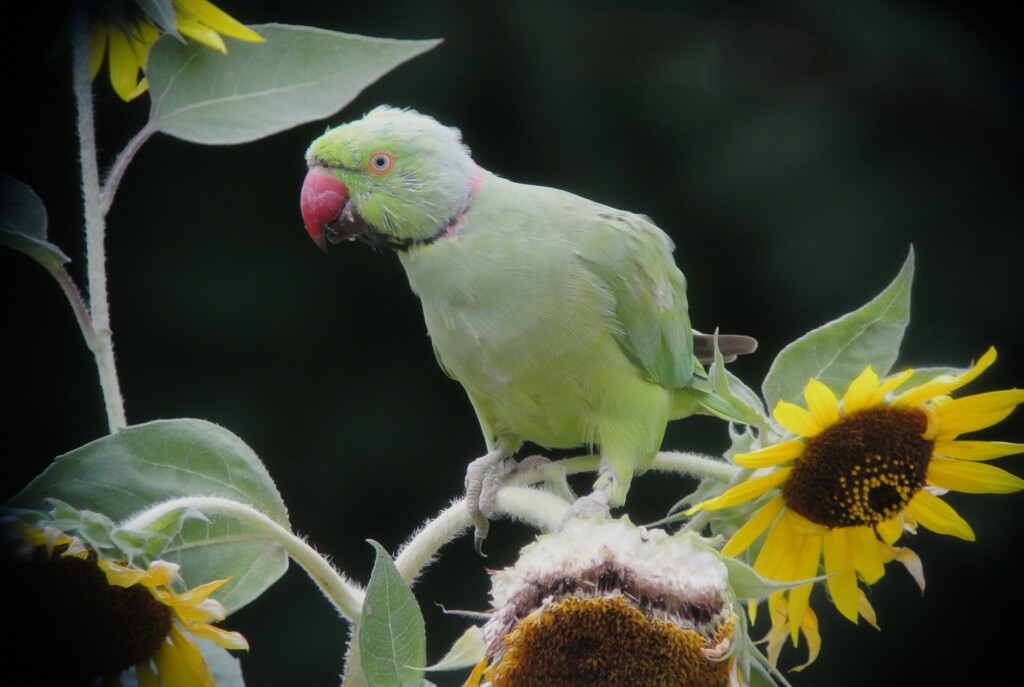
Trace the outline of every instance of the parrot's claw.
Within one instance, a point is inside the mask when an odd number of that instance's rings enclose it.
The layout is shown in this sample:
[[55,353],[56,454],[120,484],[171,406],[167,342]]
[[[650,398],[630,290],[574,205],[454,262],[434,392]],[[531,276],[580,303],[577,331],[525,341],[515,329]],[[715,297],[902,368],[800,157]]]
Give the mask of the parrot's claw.
[[499,447],[470,463],[467,469],[465,481],[466,493],[465,497],[467,510],[474,527],[474,548],[479,555],[483,556],[482,546],[489,529],[489,518],[496,512],[496,496],[506,476],[515,469],[516,464],[510,451]]
[[604,516],[610,516],[609,502],[607,494],[603,491],[599,490],[595,490],[591,494],[578,498],[568,509],[562,522],[562,525],[571,520],[577,518],[589,519],[599,515]]

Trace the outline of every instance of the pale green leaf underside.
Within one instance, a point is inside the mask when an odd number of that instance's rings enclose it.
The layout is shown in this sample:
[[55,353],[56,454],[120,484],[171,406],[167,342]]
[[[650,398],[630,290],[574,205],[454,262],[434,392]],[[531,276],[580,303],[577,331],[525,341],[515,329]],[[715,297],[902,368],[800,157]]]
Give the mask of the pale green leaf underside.
[[[77,508],[99,512],[116,521],[122,521],[147,508],[171,499],[190,496],[217,496],[252,505],[283,526],[289,527],[286,508],[263,464],[243,441],[225,429],[203,420],[179,419],[158,421],[134,426],[100,439],[60,456],[7,504],[13,507],[43,509],[47,498],[56,498]],[[189,587],[230,576],[231,580],[216,596],[232,612],[256,598],[285,572],[289,560],[281,547],[266,540],[256,528],[229,517],[216,517],[207,522],[195,518],[185,522],[161,557],[180,563],[182,576]]]
[[809,332],[784,348],[775,359],[764,381],[762,389],[769,409],[773,409],[780,400],[802,404],[804,388],[811,377],[816,378],[838,394],[843,393],[850,383],[870,364],[879,376],[884,376],[895,362],[910,315],[910,298],[915,256],[911,250],[898,275],[878,296],[857,310]]
[[435,664],[425,669],[429,671],[441,671],[456,670],[474,666],[480,662],[486,655],[487,646],[481,626],[470,626],[456,641],[445,655]]
[[71,260],[58,247],[47,240],[48,223],[46,210],[41,200],[28,185],[5,173],[0,173],[0,244],[19,250],[52,271]]
[[412,41],[366,37],[314,28],[273,24],[251,26],[267,41],[259,44],[229,39],[227,56],[195,43],[183,44],[170,37],[162,37],[151,49],[146,70],[151,98],[151,124],[158,130],[189,141],[210,144],[233,144],[255,140],[304,123],[331,116],[355,98],[363,89],[400,64],[438,45],[438,40]]
[[419,683],[426,660],[424,620],[414,596],[385,550],[376,542],[370,541],[376,552],[375,564],[367,587],[359,629],[359,640],[362,667],[372,687],[396,687]]

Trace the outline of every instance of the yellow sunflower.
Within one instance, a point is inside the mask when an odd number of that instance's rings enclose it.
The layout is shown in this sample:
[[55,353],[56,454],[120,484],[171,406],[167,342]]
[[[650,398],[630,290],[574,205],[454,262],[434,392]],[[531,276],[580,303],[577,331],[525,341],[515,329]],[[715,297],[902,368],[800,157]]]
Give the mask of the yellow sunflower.
[[225,649],[248,649],[248,643],[241,634],[212,626],[211,622],[222,620],[227,615],[224,606],[209,596],[225,584],[227,579],[217,580],[181,593],[176,593],[170,585],[180,567],[176,564],[164,561],[155,561],[144,571],[107,560],[99,560],[98,564],[110,585],[125,588],[140,585],[148,589],[155,599],[169,609],[175,622],[170,623],[166,637],[151,658],[135,664],[139,687],[188,687],[215,687],[213,677],[198,648],[188,636],[208,639]]
[[[81,540],[52,527],[42,529],[6,518],[1,524],[15,534],[16,551],[4,541],[0,564],[4,584],[0,589],[0,611],[5,618],[19,618],[19,632],[10,640],[11,656],[20,656],[30,666],[39,684],[93,684],[96,678],[110,678],[134,666],[139,687],[215,687],[213,676],[193,638],[205,638],[226,649],[248,649],[244,636],[210,625],[226,616],[225,607],[210,596],[228,580],[218,580],[180,593],[171,588],[180,566],[166,561],[154,561],[145,570],[97,557]],[[56,663],[45,661],[56,649],[62,660]]]
[[[125,101],[130,101],[147,91],[148,84],[145,78],[140,79],[140,72],[144,71],[149,50],[162,33],[150,17],[144,15],[133,19],[122,17],[98,18],[90,25],[91,75],[94,79],[102,65],[104,54],[108,55],[110,79],[115,92]],[[263,42],[262,37],[206,0],[174,0],[176,27],[180,34],[225,54],[227,49],[221,34],[249,42]]]
[[[971,382],[994,362],[997,353],[992,347],[971,368],[959,375],[943,375],[894,395],[913,373],[911,369],[883,380],[868,366],[850,385],[840,401],[827,386],[812,378],[804,390],[807,409],[781,400],[772,414],[778,423],[796,437],[733,458],[737,465],[766,471],[687,511],[722,509],[755,499],[778,487],[778,491],[727,542],[722,553],[732,557],[744,551],[768,531],[753,566],[763,576],[784,582],[816,577],[823,562],[831,599],[841,614],[855,623],[860,616],[874,625],[874,613],[857,581],[873,584],[883,576],[885,563],[900,560],[924,587],[919,559],[906,548],[893,546],[905,530],[915,532],[917,526],[973,542],[975,535],[968,523],[940,497],[946,490],[973,493],[1008,493],[1024,489],[1024,480],[983,461],[1024,452],[1024,443],[960,440],[959,435],[989,427],[1005,419],[1024,399],[1024,390],[1008,389],[952,399],[948,394]],[[808,639],[814,660],[820,640],[809,601],[811,584],[772,594],[768,605],[773,617],[769,648],[783,626],[796,644],[801,631]]]

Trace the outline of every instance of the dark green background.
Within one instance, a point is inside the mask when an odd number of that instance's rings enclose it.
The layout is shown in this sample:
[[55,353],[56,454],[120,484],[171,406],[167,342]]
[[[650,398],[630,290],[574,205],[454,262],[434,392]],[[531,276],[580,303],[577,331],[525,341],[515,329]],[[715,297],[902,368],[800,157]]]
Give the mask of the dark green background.
[[[207,148],[160,136],[148,143],[130,169],[109,219],[109,269],[116,348],[129,421],[195,416],[217,422],[244,438],[265,461],[290,508],[294,527],[353,577],[365,581],[372,563],[371,537],[392,551],[419,525],[460,493],[465,463],[484,449],[472,411],[461,390],[435,364],[416,301],[395,258],[350,245],[324,256],[307,240],[297,208],[305,146],[327,126],[355,118],[378,103],[413,107],[460,128],[480,165],[514,180],[558,186],[611,205],[648,214],[673,237],[689,284],[694,326],[754,334],[762,349],[732,369],[756,387],[779,349],[797,336],[864,303],[893,278],[912,243],[918,256],[912,319],[901,357],[902,365],[965,364],[994,343],[1001,359],[970,391],[1024,384],[1020,80],[1008,3],[985,3],[972,10],[925,3],[711,2],[642,3],[528,2],[250,3],[224,0],[220,5],[247,24],[274,21],[398,38],[445,38],[443,45],[389,74],[338,115],[249,145]],[[793,680],[797,685],[984,684],[1012,674],[1021,636],[1015,598],[1024,496],[954,495],[948,498],[979,534],[974,544],[923,532],[910,542],[925,560],[926,596],[897,565],[870,592],[884,631],[855,627],[818,602],[825,643],[820,660]],[[105,433],[106,424],[92,360],[60,291],[38,265],[8,250],[0,250],[5,499],[56,456]],[[4,21],[3,167],[37,189],[50,213],[52,239],[74,258],[72,273],[84,282],[76,158],[67,57],[55,36],[66,14],[60,5],[29,8],[30,21]],[[300,570],[294,569],[261,599],[229,619],[253,644],[243,664],[249,685],[335,685],[347,629]],[[439,608],[481,610],[487,607],[487,568],[508,565],[531,532],[502,521],[493,527],[486,561],[475,557],[467,537],[452,543],[416,587],[430,626],[428,656],[435,661],[466,623]],[[100,146],[107,162],[146,117],[148,98],[125,106],[98,80]],[[629,509],[638,523],[659,517],[690,483],[650,476],[636,480]],[[665,448],[719,451],[725,442],[721,424],[694,419],[671,426]],[[989,438],[1024,440],[1020,411]],[[997,463],[1022,475],[1020,456]]]

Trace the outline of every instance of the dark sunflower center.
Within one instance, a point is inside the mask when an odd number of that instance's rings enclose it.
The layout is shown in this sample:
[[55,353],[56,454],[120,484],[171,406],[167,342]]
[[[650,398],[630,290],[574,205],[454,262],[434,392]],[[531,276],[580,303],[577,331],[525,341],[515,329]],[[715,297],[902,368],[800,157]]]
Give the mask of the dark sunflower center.
[[[123,588],[110,585],[94,560],[59,556],[59,549],[51,559],[43,555],[30,560],[13,559],[5,556],[3,592],[0,596],[0,607],[5,618],[17,618],[18,627],[15,656],[30,670],[37,671],[41,684],[91,685],[96,678],[114,675],[153,656],[166,640],[171,624],[169,608],[155,599],[149,590],[140,585]],[[60,656],[60,662],[53,662],[53,656]]]
[[922,438],[927,426],[927,416],[922,409],[879,406],[845,415],[818,435],[807,440],[803,456],[795,462],[791,474],[782,487],[782,494],[788,507],[813,522],[831,528],[870,525],[892,518],[900,512],[924,485],[927,468],[933,452],[934,441]]

